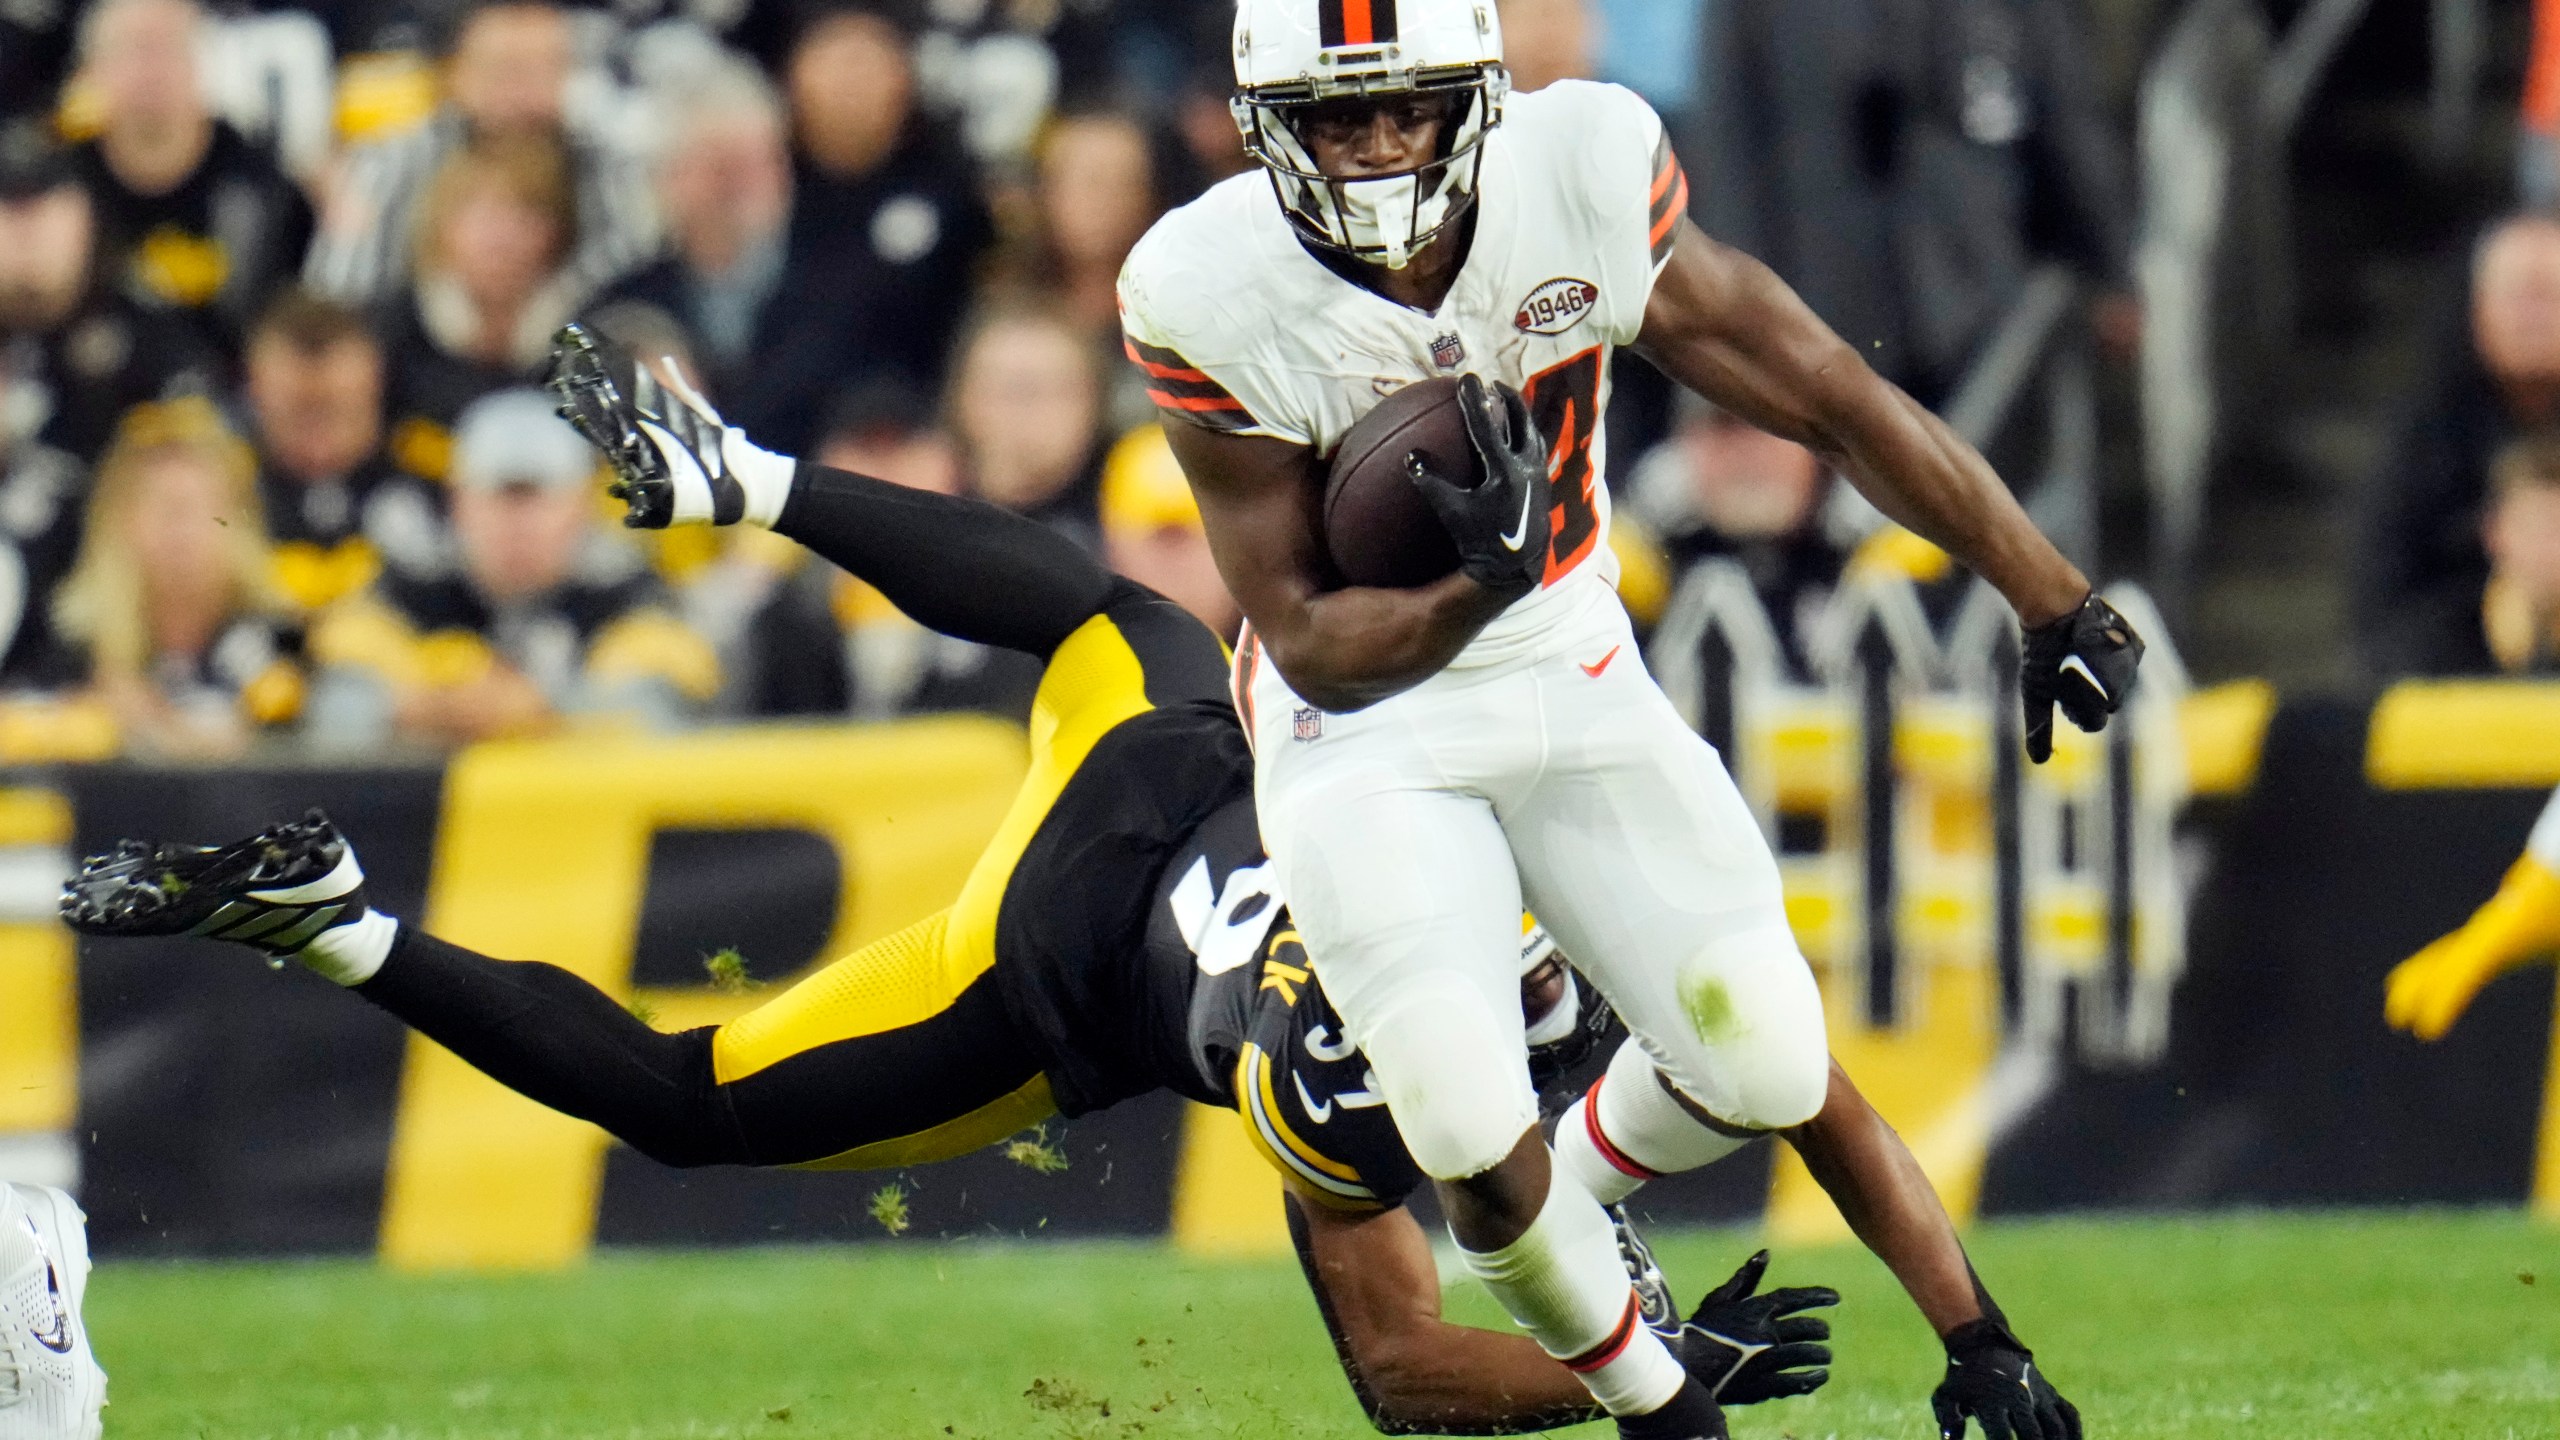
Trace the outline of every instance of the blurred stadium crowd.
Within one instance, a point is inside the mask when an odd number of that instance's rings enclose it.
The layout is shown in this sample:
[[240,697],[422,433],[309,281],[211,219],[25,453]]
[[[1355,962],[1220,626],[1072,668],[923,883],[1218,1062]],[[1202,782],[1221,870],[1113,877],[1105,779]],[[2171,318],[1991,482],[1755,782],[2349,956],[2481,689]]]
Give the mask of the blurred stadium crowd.
[[[587,453],[533,390],[554,328],[575,316],[678,364],[759,443],[930,490],[968,493],[1043,519],[1230,632],[1236,620],[1134,372],[1120,360],[1112,284],[1125,253],[1158,213],[1247,165],[1227,113],[1226,0],[321,0],[304,8],[180,0],[8,0],[0,26],[0,760],[236,756],[264,742],[342,753],[440,747],[579,724],[1026,710],[1033,671],[911,625],[874,593],[759,532],[628,537],[610,524]],[[2141,345],[2128,85],[2106,82],[2086,0],[1504,0],[1516,85],[1589,75],[1638,88],[1667,116],[1689,162],[1700,223],[1765,258],[1924,401],[1941,403],[2037,266],[2063,265],[2082,282],[2097,348],[2121,369]],[[2433,395],[2395,457],[2365,579],[2372,649],[2389,668],[2523,670],[2560,665],[2560,443],[2540,428],[2560,416],[2560,220],[2517,219],[2477,251],[2476,324],[2452,329]],[[1785,632],[1859,563],[1929,574],[1944,562],[1889,529],[1810,455],[1679,398],[1630,358],[1614,412],[1630,608],[1654,616],[1683,568],[1715,556],[1740,563]],[[2527,135],[2560,133],[2560,25],[2540,25]],[[2560,186],[2549,142],[2524,145],[2523,184],[2546,202]]]

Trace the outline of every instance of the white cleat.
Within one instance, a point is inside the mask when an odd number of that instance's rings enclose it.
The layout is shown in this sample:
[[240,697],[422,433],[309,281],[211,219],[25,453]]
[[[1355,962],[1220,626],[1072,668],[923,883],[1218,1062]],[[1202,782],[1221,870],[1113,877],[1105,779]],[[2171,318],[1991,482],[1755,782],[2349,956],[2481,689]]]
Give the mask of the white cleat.
[[0,1183],[0,1440],[99,1440],[107,1378],[94,1357],[81,1310],[90,1265],[83,1214],[70,1196],[56,1189]]

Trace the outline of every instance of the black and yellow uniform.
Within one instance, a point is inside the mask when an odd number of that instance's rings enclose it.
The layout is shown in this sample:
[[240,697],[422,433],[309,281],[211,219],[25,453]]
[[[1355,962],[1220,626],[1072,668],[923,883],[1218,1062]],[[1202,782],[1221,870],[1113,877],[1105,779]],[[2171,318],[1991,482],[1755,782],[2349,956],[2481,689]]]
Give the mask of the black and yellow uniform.
[[1042,656],[1046,666],[1030,722],[1031,768],[1010,811],[949,909],[842,958],[731,1023],[667,1036],[580,980],[548,965],[487,960],[405,926],[387,964],[358,991],[522,1094],[594,1122],[664,1163],[879,1168],[947,1159],[1002,1139],[1057,1112],[1072,1116],[1159,1088],[1238,1111],[1267,1156],[1306,1193],[1345,1207],[1391,1207],[1422,1181],[1267,885],[1243,732],[1227,698],[1224,647],[1173,603],[1103,571],[1081,549],[1042,526],[985,506],[804,465],[777,529],[881,588],[899,608],[940,632]]

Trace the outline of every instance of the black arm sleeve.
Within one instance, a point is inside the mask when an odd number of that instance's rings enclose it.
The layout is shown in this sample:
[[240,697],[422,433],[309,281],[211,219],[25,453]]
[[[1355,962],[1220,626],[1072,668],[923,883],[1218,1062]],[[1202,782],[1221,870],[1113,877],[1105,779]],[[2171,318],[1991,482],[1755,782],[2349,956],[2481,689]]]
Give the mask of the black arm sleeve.
[[1035,522],[983,502],[934,494],[803,461],[775,529],[880,590],[893,605],[920,624],[959,639],[1046,656],[1112,599],[1116,580],[1097,560],[1065,537]]

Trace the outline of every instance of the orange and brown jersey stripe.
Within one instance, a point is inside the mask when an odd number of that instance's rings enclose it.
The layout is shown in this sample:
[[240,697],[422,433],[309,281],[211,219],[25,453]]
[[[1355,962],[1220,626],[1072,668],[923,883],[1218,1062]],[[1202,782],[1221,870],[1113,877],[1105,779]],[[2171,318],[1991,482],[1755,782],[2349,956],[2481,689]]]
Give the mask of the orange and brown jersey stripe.
[[1378,44],[1396,41],[1400,38],[1396,0],[1319,0],[1320,44],[1325,48]]
[[1159,407],[1210,429],[1244,430],[1256,423],[1244,406],[1228,390],[1171,349],[1149,345],[1124,337],[1124,348],[1130,360],[1146,375],[1149,398]]
[[1657,266],[1669,259],[1680,221],[1688,211],[1689,189],[1685,174],[1666,134],[1658,143],[1654,151],[1650,192],[1650,242],[1652,262]]

